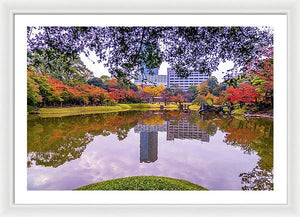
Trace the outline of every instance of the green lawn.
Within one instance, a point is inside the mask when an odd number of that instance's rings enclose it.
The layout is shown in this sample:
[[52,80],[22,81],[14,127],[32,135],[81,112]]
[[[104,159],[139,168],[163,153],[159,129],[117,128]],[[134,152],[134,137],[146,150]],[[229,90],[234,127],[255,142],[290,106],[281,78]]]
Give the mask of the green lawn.
[[[161,105],[157,104],[118,104],[114,106],[90,106],[78,107],[56,108],[40,108],[38,111],[39,116],[42,117],[58,117],[75,115],[92,114],[104,113],[115,112],[125,111],[136,110],[159,110]],[[175,110],[179,107],[175,104],[170,104],[166,106],[164,106],[164,109],[169,110]]]
[[134,177],[121,178],[90,184],[73,190],[166,190],[170,191],[177,190],[208,190],[200,186],[195,184],[184,180],[171,178],[167,177],[149,176],[132,176]]

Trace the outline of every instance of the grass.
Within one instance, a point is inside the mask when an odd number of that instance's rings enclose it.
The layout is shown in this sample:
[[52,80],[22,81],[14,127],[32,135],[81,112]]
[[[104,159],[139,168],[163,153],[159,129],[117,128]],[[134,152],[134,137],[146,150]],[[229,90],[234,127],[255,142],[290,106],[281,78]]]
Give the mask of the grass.
[[27,112],[31,112],[37,110],[38,108],[39,107],[27,105]]
[[208,190],[200,186],[185,180],[171,178],[167,177],[149,176],[134,176],[132,177],[121,178],[90,184],[73,190],[166,190],[170,191],[179,190]]
[[[76,115],[93,114],[105,113],[116,112],[124,111],[137,110],[159,110],[161,105],[157,104],[118,104],[114,106],[94,106],[74,107],[52,108],[40,108],[38,112],[40,117],[59,117]],[[170,104],[164,107],[165,110],[175,110],[179,107],[175,104]]]
[[201,108],[200,107],[199,105],[191,105],[189,108],[190,110],[197,111]]

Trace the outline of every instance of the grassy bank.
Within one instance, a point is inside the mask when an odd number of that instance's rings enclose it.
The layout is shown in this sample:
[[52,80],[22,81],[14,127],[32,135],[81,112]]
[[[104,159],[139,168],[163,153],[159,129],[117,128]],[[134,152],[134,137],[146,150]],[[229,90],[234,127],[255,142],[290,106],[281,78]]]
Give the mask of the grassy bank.
[[184,180],[165,177],[151,176],[135,176],[133,177],[121,178],[100,182],[88,185],[75,189],[76,190],[171,190],[208,190],[200,186],[195,184]]
[[200,106],[198,105],[190,105],[189,109],[193,111],[198,111],[200,108]]
[[[157,104],[118,104],[114,106],[92,106],[78,107],[56,108],[40,108],[38,111],[38,115],[41,117],[59,117],[76,115],[93,114],[105,113],[114,112],[126,111],[143,110],[159,110],[161,105]],[[179,107],[175,104],[171,104],[163,107],[166,110],[175,110]]]

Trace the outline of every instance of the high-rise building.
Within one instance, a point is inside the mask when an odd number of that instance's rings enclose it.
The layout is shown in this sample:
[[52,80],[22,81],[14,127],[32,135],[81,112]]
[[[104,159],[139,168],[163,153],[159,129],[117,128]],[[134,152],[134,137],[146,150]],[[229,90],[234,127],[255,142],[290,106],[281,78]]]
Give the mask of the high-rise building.
[[[158,75],[159,68],[152,68],[154,69],[147,68],[146,64],[144,61],[141,65],[141,75],[140,75],[135,79],[134,80],[134,84],[140,85],[143,84],[152,85],[156,85],[158,86],[162,84],[167,85],[167,76],[165,75]],[[146,46],[145,44],[142,48],[144,52],[146,50]]]
[[194,71],[190,72],[190,75],[186,78],[182,78],[177,76],[177,74],[173,69],[169,68],[167,70],[167,87],[169,88],[173,88],[178,87],[182,89],[182,90],[186,90],[191,86],[193,85],[196,86],[201,83],[205,81],[209,78],[209,75],[206,73],[202,73]]
[[149,69],[147,68],[145,63],[142,63],[142,67],[141,74],[144,75],[158,75],[158,72],[159,68]]

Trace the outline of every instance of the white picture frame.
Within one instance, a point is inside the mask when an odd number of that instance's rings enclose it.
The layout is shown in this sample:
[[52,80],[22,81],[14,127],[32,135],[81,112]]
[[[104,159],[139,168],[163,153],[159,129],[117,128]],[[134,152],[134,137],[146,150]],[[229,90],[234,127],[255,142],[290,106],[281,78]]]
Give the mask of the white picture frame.
[[[296,112],[300,105],[296,103],[298,90],[297,83],[299,77],[296,72],[298,68],[296,64],[299,57],[300,44],[296,40],[300,35],[298,28],[299,20],[298,13],[300,9],[300,1],[290,1],[282,2],[278,0],[274,1],[243,1],[242,5],[237,2],[230,2],[218,0],[202,2],[186,2],[172,1],[173,6],[168,5],[166,1],[155,1],[143,2],[133,1],[124,3],[120,0],[101,2],[91,2],[82,8],[81,0],[73,1],[69,0],[64,2],[56,1],[33,2],[24,4],[21,0],[11,2],[1,2],[1,19],[3,30],[1,34],[1,43],[3,43],[1,53],[1,68],[2,75],[1,92],[4,104],[1,114],[2,125],[1,132],[2,143],[1,148],[1,170],[3,174],[1,178],[1,203],[0,213],[4,216],[19,216],[23,215],[36,216],[95,216],[101,214],[105,216],[164,216],[171,212],[173,216],[195,216],[202,213],[206,216],[273,216],[299,216],[299,189],[296,184],[300,182],[297,173],[299,169],[299,161],[296,156],[300,153],[296,141],[300,141],[297,132],[297,117]],[[193,205],[95,205],[16,205],[13,201],[13,175],[14,167],[13,162],[14,106],[13,102],[14,96],[13,83],[14,79],[13,54],[13,19],[15,14],[27,14],[34,13],[61,13],[76,14],[80,13],[93,14],[155,14],[159,13],[164,14],[278,14],[288,14],[288,20],[288,101],[288,126],[289,130],[288,141],[288,196],[288,205],[282,205]],[[97,10],[94,8],[102,8]]]

